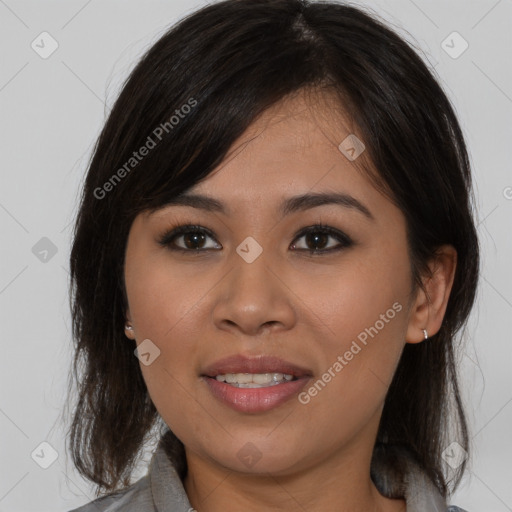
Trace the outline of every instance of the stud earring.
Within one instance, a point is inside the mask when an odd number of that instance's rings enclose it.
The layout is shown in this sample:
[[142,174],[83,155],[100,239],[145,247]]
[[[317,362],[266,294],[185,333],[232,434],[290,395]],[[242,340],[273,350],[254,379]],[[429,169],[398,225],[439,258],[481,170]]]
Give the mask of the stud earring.
[[426,329],[423,329],[424,339],[427,340],[428,338],[428,333]]
[[131,331],[133,331],[133,327],[127,323],[126,325],[125,323],[125,329]]

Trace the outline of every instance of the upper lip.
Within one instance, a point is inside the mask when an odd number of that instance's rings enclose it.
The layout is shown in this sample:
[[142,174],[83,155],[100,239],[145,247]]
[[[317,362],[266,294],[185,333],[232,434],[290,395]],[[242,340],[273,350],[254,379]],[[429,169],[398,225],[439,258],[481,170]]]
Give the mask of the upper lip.
[[250,373],[254,374],[271,373],[281,373],[291,375],[298,378],[312,375],[311,371],[305,368],[277,357],[268,355],[253,356],[251,357],[237,354],[219,360],[209,365],[203,369],[202,374],[209,377],[215,377],[219,375],[241,373]]

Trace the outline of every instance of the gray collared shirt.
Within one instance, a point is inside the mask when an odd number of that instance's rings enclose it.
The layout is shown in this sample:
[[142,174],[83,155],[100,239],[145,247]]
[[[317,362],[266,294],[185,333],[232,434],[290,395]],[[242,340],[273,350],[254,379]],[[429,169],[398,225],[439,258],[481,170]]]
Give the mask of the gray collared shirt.
[[[152,458],[147,475],[128,487],[110,495],[99,498],[70,512],[195,512],[190,503],[181,480],[160,442]],[[412,467],[406,480],[405,494],[404,498],[407,505],[407,512],[466,512],[457,507],[448,507],[437,490],[421,471]],[[386,495],[386,478],[384,477],[375,483],[380,492]]]

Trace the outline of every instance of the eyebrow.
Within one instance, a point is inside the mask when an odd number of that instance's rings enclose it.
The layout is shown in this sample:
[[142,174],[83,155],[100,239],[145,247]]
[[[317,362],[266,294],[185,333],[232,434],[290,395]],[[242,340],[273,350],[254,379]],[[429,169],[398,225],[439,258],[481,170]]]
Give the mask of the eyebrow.
[[[280,205],[279,212],[283,217],[292,213],[326,205],[338,205],[347,208],[356,210],[365,215],[368,219],[375,220],[375,218],[367,207],[351,195],[344,193],[321,192],[317,193],[310,193],[289,197]],[[202,194],[182,193],[167,201],[163,207],[175,205],[187,206],[208,211],[227,214],[227,211],[223,203],[211,197]]]

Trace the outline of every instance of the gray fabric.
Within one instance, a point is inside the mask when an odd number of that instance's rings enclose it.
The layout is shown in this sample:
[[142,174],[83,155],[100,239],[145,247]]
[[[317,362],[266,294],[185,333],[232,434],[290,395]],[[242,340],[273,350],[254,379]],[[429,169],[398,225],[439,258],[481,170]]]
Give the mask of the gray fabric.
[[[151,461],[147,475],[128,487],[116,493],[98,499],[69,512],[194,512],[180,478],[160,443],[157,448]],[[407,512],[466,512],[455,506],[448,507],[436,488],[411,460],[407,465],[408,469],[406,480],[402,483],[403,489],[403,496],[407,505]],[[375,484],[381,493],[388,496],[393,493],[397,483],[384,475],[376,480]]]

